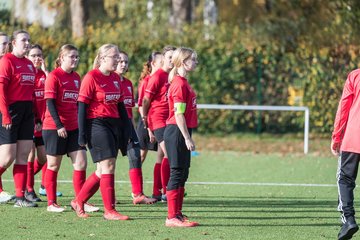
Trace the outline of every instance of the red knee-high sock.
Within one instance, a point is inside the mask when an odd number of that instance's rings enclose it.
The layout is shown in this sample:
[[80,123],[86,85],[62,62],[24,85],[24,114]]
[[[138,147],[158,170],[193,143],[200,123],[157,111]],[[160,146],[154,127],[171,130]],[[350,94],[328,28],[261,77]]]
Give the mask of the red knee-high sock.
[[132,192],[134,195],[138,195],[143,193],[142,184],[143,180],[142,175],[142,169],[140,168],[133,168],[129,170],[129,175],[132,188]]
[[161,164],[161,179],[163,191],[164,194],[166,194],[166,189],[170,176],[170,168],[168,158],[166,158],[164,157]]
[[27,165],[24,165],[14,164],[13,171],[13,175],[15,187],[15,193],[16,197],[20,197],[18,198],[24,197],[24,194],[26,186],[27,174]]
[[171,190],[168,190],[166,194],[167,198],[168,212],[168,218],[170,219],[176,217],[178,202],[179,189],[175,189]]
[[94,173],[90,175],[83,185],[83,186],[80,191],[76,196],[76,200],[80,203],[83,203],[88,201],[98,190],[100,186],[100,178]]
[[73,185],[75,193],[75,197],[77,196],[81,189],[83,185],[86,180],[86,171],[84,170],[79,170],[81,171],[75,170],[73,172]]
[[33,186],[34,188],[34,162],[28,162],[27,165],[27,182],[26,187],[28,192],[30,192],[34,191]]
[[58,172],[53,171],[49,169],[46,170],[45,179],[45,185],[47,196],[48,202],[48,206],[49,206],[54,203],[56,203],[56,194],[57,182],[57,178]]
[[34,175],[35,175],[43,168],[44,164],[40,163],[37,158],[34,160]]
[[41,186],[44,187],[45,187],[45,183],[46,185],[45,180],[45,179],[47,167],[47,162],[43,165],[42,169],[42,173]]
[[161,182],[161,163],[155,163],[154,167],[153,178],[154,176],[153,189],[153,195],[156,196],[160,196],[161,194],[162,183]]
[[114,178],[114,174],[103,174],[101,175],[100,184],[100,188],[104,205],[105,211],[110,211],[115,209],[115,197]]
[[0,167],[0,192],[4,191],[3,190],[2,181],[2,175],[6,170],[6,168]]
[[183,201],[184,197],[185,189],[184,187],[180,187],[179,190],[178,200],[177,205],[178,203],[177,209],[177,213],[175,214],[180,215],[182,214],[182,209]]

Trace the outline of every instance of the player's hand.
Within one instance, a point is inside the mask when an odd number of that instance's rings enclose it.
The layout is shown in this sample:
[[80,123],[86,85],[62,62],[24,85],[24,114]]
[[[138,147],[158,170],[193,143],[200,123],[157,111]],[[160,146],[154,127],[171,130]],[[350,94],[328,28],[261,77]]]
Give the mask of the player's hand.
[[63,138],[67,138],[67,132],[65,128],[63,127],[57,130],[57,132],[59,137]]
[[148,116],[143,116],[141,119],[144,125],[144,128],[147,129],[148,128],[147,117]]
[[331,144],[331,151],[333,155],[338,156],[339,156],[340,152],[340,150],[341,142],[336,142],[332,141]]
[[3,126],[6,130],[10,130],[12,126],[12,124],[2,124],[2,128]]
[[35,131],[40,132],[42,129],[42,124],[41,123],[37,123],[36,125],[35,123]]
[[151,143],[154,143],[155,141],[155,136],[153,132],[149,129],[148,130],[149,138]]
[[187,147],[188,150],[190,151],[194,151],[195,149],[195,144],[193,140],[191,139],[193,138],[187,138],[189,139],[185,139],[185,143]]

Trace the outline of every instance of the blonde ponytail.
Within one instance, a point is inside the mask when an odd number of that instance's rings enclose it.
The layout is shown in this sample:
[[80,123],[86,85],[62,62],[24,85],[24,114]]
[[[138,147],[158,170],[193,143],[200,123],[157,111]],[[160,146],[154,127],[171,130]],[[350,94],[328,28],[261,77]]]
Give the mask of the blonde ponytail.
[[177,67],[174,66],[170,72],[168,77],[168,81],[170,85],[171,84],[173,79],[175,76],[176,75],[178,74],[178,70]]

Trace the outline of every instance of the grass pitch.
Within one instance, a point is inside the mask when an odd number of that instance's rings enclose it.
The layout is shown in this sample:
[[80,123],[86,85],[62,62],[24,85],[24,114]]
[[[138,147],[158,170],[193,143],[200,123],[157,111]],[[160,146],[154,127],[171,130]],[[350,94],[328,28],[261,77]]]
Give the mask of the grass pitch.
[[[67,206],[67,211],[59,214],[46,212],[45,196],[39,208],[29,209],[19,209],[8,203],[0,206],[0,215],[1,219],[0,230],[2,239],[161,239],[165,240],[186,239],[323,239],[335,239],[340,228],[339,215],[336,211],[337,203],[336,172],[337,162],[336,158],[297,154],[265,154],[243,153],[229,151],[217,152],[201,150],[200,155],[192,158],[192,164],[190,171],[189,183],[186,188],[187,196],[184,203],[183,212],[193,220],[199,222],[202,226],[186,229],[172,229],[164,226],[167,211],[166,204],[162,203],[147,206],[141,205],[135,206],[131,204],[130,193],[130,185],[128,181],[128,163],[126,158],[118,158],[116,180],[125,182],[116,183],[116,194],[121,203],[116,206],[119,211],[131,217],[131,221],[104,221],[101,212],[92,214],[89,219],[79,219],[71,210],[69,205],[73,195],[72,183],[59,183],[58,190],[64,193],[63,197],[58,198],[59,205]],[[152,183],[152,172],[155,155],[151,153],[143,165],[145,194],[151,195]],[[59,180],[71,180],[72,170],[69,159],[64,158],[62,167],[59,174]],[[102,207],[99,191],[89,202]],[[13,191],[13,182],[4,181],[5,190]],[[4,175],[3,179],[12,181],[11,168]],[[95,168],[89,158],[88,175]],[[36,182],[35,190],[39,188],[39,182]],[[355,235],[354,239],[360,239]]]

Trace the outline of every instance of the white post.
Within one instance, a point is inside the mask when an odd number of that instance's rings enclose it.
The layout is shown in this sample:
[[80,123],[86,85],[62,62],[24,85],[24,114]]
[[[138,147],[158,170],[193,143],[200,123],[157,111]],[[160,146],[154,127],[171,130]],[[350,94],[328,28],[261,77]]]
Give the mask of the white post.
[[308,149],[309,133],[309,127],[310,115],[309,110],[307,107],[305,110],[305,115],[304,132],[304,154],[307,154],[308,153]]

